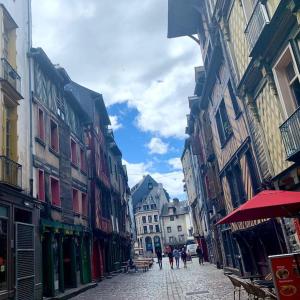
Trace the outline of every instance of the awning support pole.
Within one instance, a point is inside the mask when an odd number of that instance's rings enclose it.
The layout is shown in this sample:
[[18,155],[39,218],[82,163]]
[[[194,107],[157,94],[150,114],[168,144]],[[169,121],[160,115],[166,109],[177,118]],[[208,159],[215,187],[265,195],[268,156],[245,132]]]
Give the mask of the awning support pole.
[[[281,242],[277,228],[275,219],[272,219],[272,221],[276,235],[279,245],[281,252],[281,253],[285,253],[284,252]],[[285,243],[286,241],[284,237]],[[284,233],[283,234],[284,236]]]

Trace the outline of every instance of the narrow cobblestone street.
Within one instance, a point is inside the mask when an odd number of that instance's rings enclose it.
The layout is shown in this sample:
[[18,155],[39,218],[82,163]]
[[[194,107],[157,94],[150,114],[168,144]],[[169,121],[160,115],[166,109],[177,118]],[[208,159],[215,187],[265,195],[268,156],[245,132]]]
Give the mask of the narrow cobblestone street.
[[157,262],[148,272],[142,272],[125,274],[121,274],[112,278],[99,283],[97,287],[89,290],[72,299],[81,300],[97,300],[102,299],[107,300],[124,299],[128,300],[135,299],[190,299],[213,299],[217,300],[228,299],[233,299],[233,287],[227,278],[223,274],[223,270],[218,270],[215,266],[208,263],[200,267],[196,258],[193,258],[193,262],[188,262],[187,269],[184,269],[182,263],[178,269],[171,270],[166,257],[163,260],[163,270],[159,270]]

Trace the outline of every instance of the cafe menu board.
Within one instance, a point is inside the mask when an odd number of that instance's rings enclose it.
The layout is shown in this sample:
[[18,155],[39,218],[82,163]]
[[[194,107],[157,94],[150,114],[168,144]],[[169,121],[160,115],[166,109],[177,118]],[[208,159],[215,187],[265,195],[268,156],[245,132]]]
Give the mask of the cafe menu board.
[[278,299],[283,300],[300,300],[300,254],[294,253],[292,254],[287,254],[281,255],[269,256],[273,277],[274,283],[276,290]]

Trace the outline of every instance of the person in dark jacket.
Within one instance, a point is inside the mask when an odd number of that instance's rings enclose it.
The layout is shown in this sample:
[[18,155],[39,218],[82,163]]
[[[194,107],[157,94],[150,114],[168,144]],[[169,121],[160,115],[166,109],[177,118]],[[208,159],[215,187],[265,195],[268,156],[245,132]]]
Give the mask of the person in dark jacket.
[[162,269],[162,253],[158,248],[156,252],[157,257],[160,270]]
[[168,254],[169,262],[172,270],[173,268],[173,252],[171,247],[169,247],[169,251]]
[[186,261],[187,263],[187,254],[185,248],[182,248],[181,254],[181,258],[184,264],[184,268],[187,268]]
[[197,254],[199,259],[199,264],[203,264],[203,253],[201,248],[200,245],[198,245],[196,251]]

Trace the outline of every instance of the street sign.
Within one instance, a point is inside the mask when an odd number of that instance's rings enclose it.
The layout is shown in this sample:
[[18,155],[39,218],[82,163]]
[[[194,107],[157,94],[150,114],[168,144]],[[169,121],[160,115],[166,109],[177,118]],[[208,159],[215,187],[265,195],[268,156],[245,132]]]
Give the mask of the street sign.
[[283,300],[296,300],[300,299],[300,253],[292,253],[289,254],[269,256],[273,278],[274,283],[278,299]]

